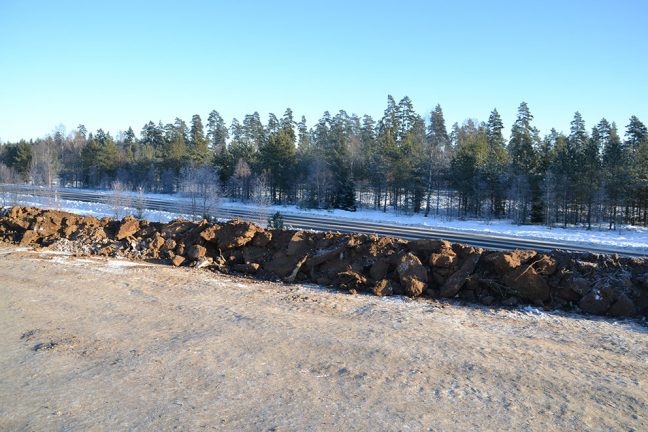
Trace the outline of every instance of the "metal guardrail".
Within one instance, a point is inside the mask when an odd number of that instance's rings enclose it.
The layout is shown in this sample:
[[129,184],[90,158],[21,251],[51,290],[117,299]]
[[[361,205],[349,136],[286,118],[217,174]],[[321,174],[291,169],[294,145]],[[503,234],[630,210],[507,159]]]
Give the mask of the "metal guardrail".
[[[590,247],[565,241],[548,241],[518,238],[509,236],[491,235],[439,228],[432,228],[376,222],[368,222],[351,219],[330,218],[322,216],[313,216],[305,214],[292,214],[288,212],[282,214],[284,222],[296,229],[309,229],[321,231],[337,231],[351,233],[361,233],[402,238],[410,240],[423,238],[440,239],[468,244],[474,246],[502,250],[523,248],[541,251],[549,251],[557,249],[588,253],[615,254],[623,256],[645,257],[646,253],[624,249],[603,247]],[[53,189],[42,188],[26,185],[0,185],[0,191],[38,196],[50,196],[55,193],[62,199],[105,204],[111,204],[114,195],[109,191],[82,191],[61,188]],[[196,207],[185,200],[167,200],[156,198],[144,197],[142,206],[147,209],[189,215],[195,212]],[[219,208],[209,212],[211,216],[222,219],[239,219],[258,221],[261,212],[256,210]],[[138,198],[128,197],[133,201]]]

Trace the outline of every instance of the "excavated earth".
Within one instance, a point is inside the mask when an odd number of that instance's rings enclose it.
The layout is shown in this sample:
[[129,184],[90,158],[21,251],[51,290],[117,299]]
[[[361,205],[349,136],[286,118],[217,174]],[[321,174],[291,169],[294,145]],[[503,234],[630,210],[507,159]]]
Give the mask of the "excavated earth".
[[648,316],[648,260],[605,255],[560,252],[542,253],[530,250],[492,251],[442,240],[425,239],[410,241],[394,238],[365,235],[265,229],[248,222],[236,220],[223,224],[177,220],[167,223],[155,223],[128,217],[120,221],[28,207],[10,207],[0,212],[0,239],[6,242],[72,252],[77,255],[94,255],[154,261],[180,266],[203,268],[222,273],[242,274],[265,280],[279,280],[290,283],[314,283],[350,292],[369,292],[379,296],[404,295],[411,297],[458,298],[469,303],[509,306],[524,304],[553,309],[576,310],[591,314],[627,317]]

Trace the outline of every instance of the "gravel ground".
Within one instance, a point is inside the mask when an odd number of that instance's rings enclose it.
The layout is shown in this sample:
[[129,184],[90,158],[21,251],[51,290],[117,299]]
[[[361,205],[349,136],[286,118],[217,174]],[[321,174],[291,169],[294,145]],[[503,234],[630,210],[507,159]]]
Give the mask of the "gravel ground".
[[200,271],[119,260],[80,258],[0,245],[0,430],[337,430],[539,430],[648,431],[648,329],[644,323],[526,310],[499,310],[428,301],[346,295],[316,287],[258,282]]

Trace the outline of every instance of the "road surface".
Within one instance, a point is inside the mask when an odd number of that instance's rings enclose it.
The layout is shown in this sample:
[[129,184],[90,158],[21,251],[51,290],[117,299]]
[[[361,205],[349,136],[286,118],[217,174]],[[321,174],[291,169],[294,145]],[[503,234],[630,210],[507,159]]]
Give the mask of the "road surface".
[[[499,235],[474,233],[433,227],[421,227],[336,218],[334,217],[314,216],[303,214],[282,214],[284,223],[296,229],[305,229],[372,234],[402,238],[411,240],[425,238],[440,239],[467,244],[478,247],[497,250],[530,249],[541,251],[548,251],[559,249],[571,251],[643,257],[645,253],[626,249],[598,246],[587,246],[566,242],[525,239]],[[59,188],[57,192],[61,199],[107,204],[111,198],[111,191],[82,191],[71,188]],[[184,214],[192,214],[192,204],[182,200],[154,198],[144,198],[145,209]],[[220,209],[212,210],[211,215],[218,218],[227,219],[239,218],[245,220],[256,220],[259,216],[258,211],[247,209]],[[0,185],[2,189],[11,193],[29,194],[39,196],[50,196],[51,190],[25,185]]]

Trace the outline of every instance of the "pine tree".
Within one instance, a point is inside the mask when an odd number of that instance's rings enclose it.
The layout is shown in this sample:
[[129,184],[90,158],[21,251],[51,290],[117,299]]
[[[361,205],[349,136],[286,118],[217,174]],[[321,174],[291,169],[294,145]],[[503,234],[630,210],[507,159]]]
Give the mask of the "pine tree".
[[627,147],[622,142],[618,134],[617,129],[615,124],[610,125],[604,118],[597,126],[598,132],[603,143],[602,158],[602,166],[603,180],[606,193],[608,208],[610,213],[609,218],[609,229],[615,229],[617,222],[619,205],[624,202],[626,195],[629,190],[628,186],[629,180],[629,156]]
[[100,150],[100,146],[94,138],[92,133],[90,133],[86,145],[82,148],[81,155],[81,161],[83,176],[83,181],[86,185],[95,186],[97,185],[99,180],[98,157]]
[[295,174],[296,188],[296,194],[300,204],[308,207],[312,207],[313,203],[309,202],[308,195],[307,178],[310,166],[314,157],[311,141],[311,135],[306,123],[306,119],[303,115],[300,121],[297,125],[297,149]]
[[225,150],[227,140],[229,137],[229,132],[225,122],[217,111],[213,110],[209,114],[207,126],[207,136],[208,146],[214,155],[216,155]]
[[187,144],[188,138],[188,129],[185,122],[179,118],[176,118],[174,124],[168,124],[165,128],[165,147],[164,158],[168,167],[174,171],[176,176],[179,175],[180,171],[188,156],[188,148]]
[[208,161],[209,155],[208,143],[204,133],[204,129],[201,118],[198,114],[192,115],[192,117],[189,135],[189,145],[191,157],[192,160],[200,164],[204,164]]
[[586,140],[585,146],[582,151],[580,160],[581,174],[582,178],[581,183],[589,183],[589,187],[583,187],[583,194],[586,207],[586,221],[588,229],[591,229],[592,221],[592,214],[597,197],[599,193],[601,179],[600,172],[601,168],[600,151],[602,144],[601,135],[598,129],[594,127],[593,133],[590,139]]
[[296,164],[296,147],[294,130],[286,128],[280,128],[280,122],[272,123],[272,119],[277,119],[272,113],[270,116],[272,125],[269,124],[273,131],[268,134],[267,139],[259,149],[259,163],[262,170],[267,173],[270,190],[273,201],[280,202],[286,197],[290,202],[293,196],[294,187],[293,178],[294,171]]
[[[252,166],[254,161],[255,149],[248,141],[246,137],[244,128],[238,120],[233,118],[230,128],[230,133],[232,138],[229,146],[218,144],[214,148],[214,164],[218,171],[220,180],[223,184],[227,184],[232,176],[239,161],[244,161],[248,166]],[[226,135],[221,133],[221,138]]]
[[24,140],[22,140],[16,144],[4,146],[4,150],[3,162],[21,177],[24,181],[28,180],[32,159],[32,146]]
[[490,197],[491,207],[490,211],[497,217],[502,216],[504,212],[505,187],[507,182],[506,174],[506,170],[508,163],[508,155],[505,145],[505,140],[502,133],[504,126],[498,111],[495,108],[491,113],[486,128],[486,134],[488,150],[484,167],[484,175],[487,188],[487,192]]
[[95,139],[99,147],[99,151],[96,157],[97,167],[102,174],[107,177],[113,177],[119,162],[119,151],[110,134],[105,132],[100,128],[95,135]]
[[562,213],[563,226],[567,226],[568,208],[572,193],[573,163],[573,159],[568,142],[568,138],[561,134],[557,134],[553,148],[553,163],[551,168],[551,172],[556,193],[560,200],[560,206]]
[[635,116],[631,116],[629,123],[626,127],[626,144],[630,150],[635,151],[642,142],[648,139],[648,128]]
[[596,185],[591,183],[597,181],[588,177],[596,163],[596,156],[589,148],[590,140],[583,120],[581,114],[577,111],[575,114],[570,126],[570,133],[568,137],[568,150],[571,163],[571,183],[574,190],[575,199],[573,213],[573,223],[580,223],[581,207],[584,203],[591,210],[592,193],[596,190]]
[[629,151],[631,160],[630,165],[630,173],[631,191],[629,195],[629,200],[627,204],[626,218],[631,224],[635,224],[639,221],[645,225],[648,225],[648,129],[636,116],[632,116],[630,122],[626,128],[626,139],[625,143]]
[[388,103],[383,116],[378,124],[377,131],[377,135],[378,149],[384,162],[384,175],[386,179],[386,187],[384,191],[384,196],[383,211],[386,211],[388,197],[391,193],[391,204],[397,210],[398,202],[397,178],[398,174],[397,170],[399,157],[398,141],[399,127],[399,117],[398,107],[393,97],[388,94]]
[[427,161],[427,195],[425,216],[429,215],[431,205],[432,191],[436,189],[436,214],[439,215],[441,189],[448,175],[450,159],[450,138],[446,130],[444,115],[441,107],[438,103],[430,115],[430,122],[426,137],[426,153],[425,157]]
[[538,160],[536,150],[540,140],[538,130],[531,125],[533,117],[526,103],[522,102],[518,109],[518,114],[511,131],[511,136],[508,147],[511,160],[511,165],[515,198],[519,203],[517,219],[521,223],[525,223],[531,207],[531,222],[543,222],[544,210],[541,183],[541,178],[538,172]]
[[380,206],[380,199],[382,191],[385,186],[385,180],[384,176],[385,166],[382,155],[379,151],[376,136],[376,123],[371,116],[365,115],[362,119],[359,134],[361,159],[356,171],[356,180],[360,180],[367,183],[371,189],[371,194],[373,198],[373,208],[377,210]]
[[284,131],[289,136],[292,141],[296,141],[295,128],[295,122],[293,117],[293,113],[291,109],[287,108],[279,123],[280,130]]
[[270,113],[268,117],[268,122],[266,128],[266,136],[269,136],[270,134],[277,133],[279,132],[281,125],[278,119],[274,113]]
[[331,118],[330,113],[326,110],[311,132],[311,150],[304,155],[305,173],[306,180],[304,201],[307,206],[318,208],[330,207],[332,199],[333,182],[327,159],[332,153],[330,150],[330,140]]
[[356,207],[355,202],[355,191],[349,153],[349,118],[346,112],[341,111],[333,119],[329,133],[330,149],[327,158],[327,163],[332,175],[333,183],[330,205],[333,208],[355,211]]
[[574,154],[582,153],[586,145],[587,145],[588,137],[584,121],[579,111],[575,112],[573,120],[571,122],[569,140],[570,145],[573,150]]
[[417,213],[421,210],[426,188],[426,171],[427,165],[425,159],[420,156],[424,153],[426,142],[426,132],[424,120],[416,113],[410,98],[406,96],[398,103],[398,125],[399,129],[397,147],[398,145],[398,158],[395,177],[397,190],[405,196],[405,210]]
[[[246,137],[252,145],[254,145],[257,149],[263,144],[266,137],[270,132],[270,129],[265,129],[258,112],[255,112],[251,115],[246,115],[243,124]],[[274,114],[270,114],[270,123],[277,123],[276,117]]]
[[550,134],[544,137],[539,146],[538,151],[538,171],[542,179],[541,185],[545,206],[545,211],[544,222],[551,227],[556,217],[557,205],[557,187],[556,178],[551,169],[554,163],[555,153],[555,147],[559,134],[555,129],[551,129]]
[[127,131],[125,132],[124,137],[123,145],[126,159],[129,162],[133,162],[139,155],[138,142],[132,127],[129,127]]
[[629,222],[632,224],[640,223],[645,226],[648,225],[648,139],[645,138],[637,144],[636,149],[633,153],[633,162],[631,166],[631,176],[633,188],[632,197],[633,201],[632,205],[633,213],[629,218]]
[[109,133],[105,132],[100,128],[94,136],[90,133],[87,143],[83,148],[81,152],[81,161],[83,175],[85,183],[96,187],[102,181],[106,182],[114,177],[117,168],[119,163],[119,153],[118,149]]
[[131,127],[114,139],[102,129],[90,134],[82,124],[68,136],[61,127],[43,139],[3,144],[0,148],[0,166],[3,178],[21,177],[25,180],[50,184],[58,176],[62,185],[106,186],[116,179],[131,187],[143,186],[170,192],[178,190],[178,173],[210,160],[233,197],[249,199],[258,187],[269,190],[276,202],[294,202],[317,207],[354,209],[358,203],[384,209],[389,205],[397,211],[419,211],[424,203],[426,215],[433,211],[435,194],[438,214],[442,196],[446,196],[452,210],[458,194],[460,216],[479,215],[489,207],[489,215],[501,216],[507,211],[518,222],[585,223],[589,226],[606,221],[612,229],[619,223],[648,224],[648,128],[635,116],[630,117],[623,140],[614,124],[602,119],[589,133],[579,112],[575,114],[567,137],[553,129],[541,141],[527,104],[521,103],[508,144],[504,138],[502,120],[496,109],[492,111],[486,123],[471,120],[453,126],[448,135],[442,109],[438,104],[431,113],[428,128],[406,95],[398,103],[389,95],[384,115],[377,123],[369,116],[360,117],[341,110],[334,117],[327,112],[310,130],[303,116],[298,124],[291,109],[286,109],[281,119],[270,113],[266,128],[257,112],[245,116],[241,123],[234,119],[230,130],[216,110],[210,113],[205,134],[200,116],[194,115],[188,127],[180,118],[169,124],[149,122],[142,127],[139,140]]
[[450,184],[460,193],[460,215],[464,217],[471,212],[479,217],[481,206],[481,199],[480,192],[483,187],[483,179],[482,175],[488,152],[488,145],[487,132],[485,126],[476,124],[473,120],[468,120],[464,125],[456,130],[456,147],[451,160],[450,169]]
[[305,116],[302,116],[300,121],[297,126],[298,134],[298,147],[301,152],[306,152],[310,147],[310,134],[306,122]]
[[509,149],[513,171],[514,175],[531,176],[535,173],[537,165],[537,156],[535,151],[535,147],[539,140],[537,129],[531,125],[533,117],[526,103],[522,102],[518,109],[518,115],[511,131],[511,136],[509,144]]
[[164,136],[164,129],[150,120],[142,129],[140,143],[143,147],[143,151],[148,154],[152,154],[156,157],[162,159],[164,156],[165,141]]

